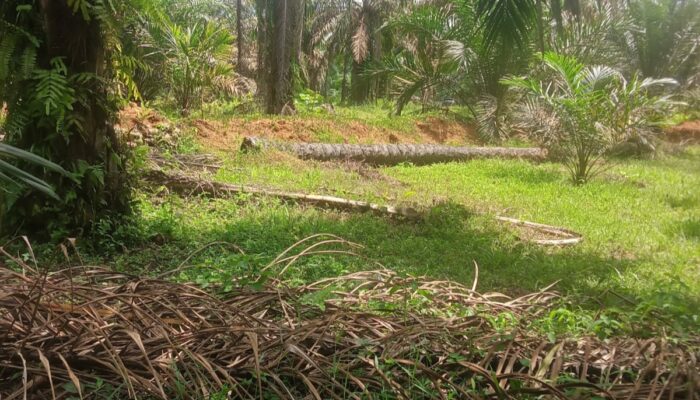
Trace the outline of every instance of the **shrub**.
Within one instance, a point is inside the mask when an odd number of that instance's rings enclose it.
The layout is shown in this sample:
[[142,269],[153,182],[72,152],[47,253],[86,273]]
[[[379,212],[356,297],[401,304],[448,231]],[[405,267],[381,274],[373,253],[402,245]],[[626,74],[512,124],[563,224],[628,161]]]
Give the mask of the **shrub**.
[[545,79],[513,77],[501,81],[506,85],[524,91],[526,98],[520,113],[521,127],[542,144],[561,157],[571,176],[572,181],[577,184],[585,183],[602,170],[605,156],[617,145],[627,142],[639,143],[653,149],[656,121],[660,120],[664,110],[674,105],[670,98],[657,95],[658,87],[676,83],[670,79],[641,79],[636,75],[628,79],[615,69],[604,66],[586,67],[574,58],[547,52],[544,56]]

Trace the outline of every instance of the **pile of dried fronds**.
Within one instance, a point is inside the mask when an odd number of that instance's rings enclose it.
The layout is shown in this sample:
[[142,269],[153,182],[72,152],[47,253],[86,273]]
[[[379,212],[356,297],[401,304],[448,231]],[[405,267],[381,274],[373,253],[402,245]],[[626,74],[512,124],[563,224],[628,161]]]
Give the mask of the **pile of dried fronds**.
[[[275,281],[217,297],[193,285],[125,275],[98,268],[74,268],[46,274],[17,260],[23,269],[22,273],[0,266],[0,395],[1,399],[102,398],[208,398],[215,393],[228,393],[229,398],[336,399],[401,398],[590,398],[648,399],[653,398],[699,399],[697,355],[684,346],[654,341],[580,339],[551,343],[539,334],[515,326],[506,332],[492,321],[500,315],[511,315],[517,322],[542,316],[557,294],[545,291],[515,299],[498,294],[479,294],[474,290],[452,282],[400,277],[387,271],[364,272],[290,289]],[[286,253],[271,265],[284,267],[301,255],[332,250],[315,246],[298,254]]]

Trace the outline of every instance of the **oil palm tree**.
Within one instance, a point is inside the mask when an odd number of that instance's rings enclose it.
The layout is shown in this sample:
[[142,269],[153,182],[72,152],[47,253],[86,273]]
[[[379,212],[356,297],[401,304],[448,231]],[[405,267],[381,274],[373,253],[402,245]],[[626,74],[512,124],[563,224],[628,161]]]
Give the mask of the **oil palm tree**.
[[258,89],[264,101],[266,112],[270,114],[280,114],[286,109],[294,107],[293,91],[294,85],[294,68],[298,63],[301,40],[303,17],[303,0],[257,0],[256,7],[258,22]]
[[193,21],[184,26],[166,18],[152,30],[150,36],[153,41],[150,45],[154,52],[162,55],[161,71],[166,77],[166,86],[174,98],[179,109],[185,113],[193,107],[200,105],[207,90],[213,88],[218,80],[231,75],[232,69],[228,61],[231,54],[233,39],[227,30],[213,22],[201,19]]
[[451,5],[439,6],[428,4],[419,6],[410,13],[398,17],[386,25],[386,29],[390,30],[395,37],[399,38],[400,50],[389,56],[375,74],[379,76],[391,79],[392,85],[397,89],[396,114],[400,116],[406,104],[416,95],[420,95],[424,110],[437,92],[444,92],[455,87],[454,82],[459,79],[458,73],[466,71],[470,52],[460,40],[460,22]]
[[629,3],[628,12],[636,26],[630,33],[632,39],[628,58],[637,60],[636,66],[646,77],[657,76],[673,76],[684,84],[700,72],[700,15],[700,4],[696,1],[668,0],[640,0]]
[[[375,62],[380,62],[384,54],[384,39],[380,28],[396,13],[414,2],[405,0],[330,0],[313,2],[309,13],[314,16],[310,21],[304,51],[311,80],[317,82],[325,80],[325,73],[339,55],[343,55],[343,100],[349,99],[353,104],[360,104],[368,101],[378,88],[377,82],[369,71]],[[349,81],[350,87],[346,87]]]
[[534,78],[513,77],[504,79],[503,84],[522,90],[529,98],[524,108],[523,121],[528,131],[562,158],[575,184],[583,184],[602,171],[603,162],[609,151],[619,144],[629,140],[647,140],[643,132],[649,132],[654,123],[655,118],[666,113],[673,104],[669,97],[656,95],[662,87],[677,84],[673,79],[640,78],[638,74],[627,80],[617,69],[605,66],[586,66],[574,58],[549,52],[543,56],[544,65],[549,77],[544,81]]
[[[48,233],[51,229],[66,228],[70,231],[81,229],[107,213],[121,214],[130,210],[129,191],[123,155],[112,124],[115,107],[108,87],[113,80],[112,54],[119,49],[106,47],[109,23],[113,15],[112,3],[92,0],[59,0],[28,3],[20,0],[7,0],[0,3],[0,103],[7,104],[8,114],[4,127],[7,143],[41,156],[55,163],[27,165],[24,169],[31,175],[41,176],[45,167],[54,168],[58,165],[71,172],[75,180],[44,175],[62,201],[49,203],[29,191],[23,191],[3,203],[2,228],[8,230],[21,225],[27,231]],[[15,174],[14,179],[47,192],[47,186],[10,167]],[[26,154],[14,151],[25,159],[37,161]]]

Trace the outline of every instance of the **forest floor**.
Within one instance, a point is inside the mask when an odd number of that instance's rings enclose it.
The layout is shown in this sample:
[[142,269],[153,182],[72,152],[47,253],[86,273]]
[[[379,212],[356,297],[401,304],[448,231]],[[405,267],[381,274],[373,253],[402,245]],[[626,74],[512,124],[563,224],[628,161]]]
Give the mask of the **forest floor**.
[[[232,200],[174,196],[161,187],[140,192],[138,202],[142,215],[134,228],[148,241],[133,244],[114,235],[101,244],[116,250],[103,261],[122,270],[150,274],[178,267],[189,254],[213,242],[230,242],[245,250],[245,255],[225,246],[210,246],[187,260],[190,267],[180,277],[210,284],[265,265],[289,246],[311,234],[330,233],[363,245],[362,258],[318,255],[301,260],[285,277],[300,283],[360,270],[375,269],[378,263],[395,271],[455,280],[469,285],[475,279],[473,263],[479,264],[479,289],[516,295],[535,291],[555,282],[574,309],[621,308],[660,308],[681,325],[697,327],[700,299],[700,146],[684,145],[650,158],[612,160],[609,170],[585,186],[573,186],[561,164],[508,160],[485,160],[418,167],[410,165],[376,168],[357,163],[303,161],[279,152],[245,154],[238,151],[243,136],[250,135],[271,137],[275,139],[345,143],[439,143],[472,145],[480,143],[471,126],[457,117],[440,113],[391,119],[384,112],[366,108],[347,108],[330,115],[319,114],[274,118],[260,117],[192,116],[177,123],[186,138],[167,153],[215,154],[219,169],[203,173],[203,178],[264,188],[333,196],[430,210],[418,221],[405,221],[367,214],[318,209],[264,198]],[[497,214],[566,228],[583,234],[584,242],[574,247],[554,248],[523,242],[512,228],[493,219]],[[134,118],[145,118],[142,110],[138,115],[127,116],[123,124]],[[521,140],[513,140],[511,145],[524,145]]]

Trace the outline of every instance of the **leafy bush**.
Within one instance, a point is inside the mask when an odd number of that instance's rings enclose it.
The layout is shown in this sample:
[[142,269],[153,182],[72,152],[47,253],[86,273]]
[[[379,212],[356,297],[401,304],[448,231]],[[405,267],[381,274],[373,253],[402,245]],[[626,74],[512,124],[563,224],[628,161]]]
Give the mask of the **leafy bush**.
[[515,77],[502,80],[504,84],[524,91],[526,98],[521,115],[521,125],[536,139],[562,158],[575,184],[583,184],[602,170],[604,158],[615,146],[628,141],[637,142],[651,147],[655,123],[664,110],[675,104],[667,97],[656,96],[657,87],[676,83],[670,79],[640,79],[637,74],[628,80],[616,70],[605,66],[586,67],[574,58],[547,52],[544,57],[546,79]]

